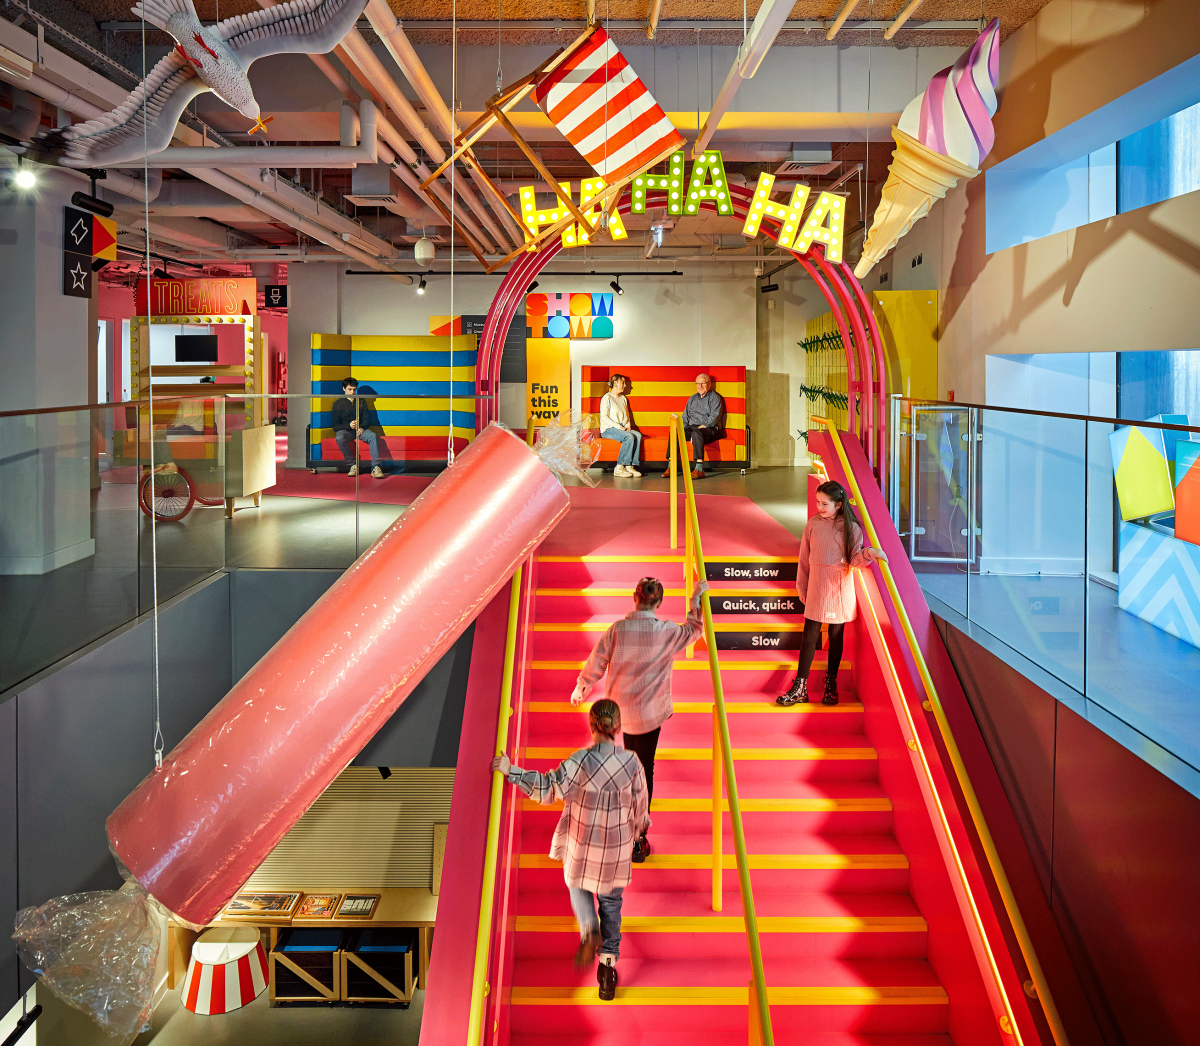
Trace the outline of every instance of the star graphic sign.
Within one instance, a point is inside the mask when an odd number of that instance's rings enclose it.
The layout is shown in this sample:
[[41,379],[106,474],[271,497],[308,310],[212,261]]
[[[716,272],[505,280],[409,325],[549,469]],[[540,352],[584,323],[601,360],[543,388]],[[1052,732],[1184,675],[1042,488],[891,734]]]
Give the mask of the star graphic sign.
[[79,262],[76,262],[75,267],[69,271],[73,282],[72,289],[85,289],[85,281],[88,274]]

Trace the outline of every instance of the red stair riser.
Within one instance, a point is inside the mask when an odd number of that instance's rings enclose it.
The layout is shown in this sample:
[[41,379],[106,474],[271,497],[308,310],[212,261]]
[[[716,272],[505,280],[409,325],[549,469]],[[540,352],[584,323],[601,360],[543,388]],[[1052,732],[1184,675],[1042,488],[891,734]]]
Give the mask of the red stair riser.
[[[746,1006],[710,1005],[648,1006],[615,1004],[604,1006],[598,1002],[594,1005],[558,1006],[512,1005],[514,1043],[519,1042],[519,1034],[565,1029],[604,1031],[623,1027],[629,1032],[652,1033],[666,1029],[694,1032],[705,1037],[702,1041],[711,1043],[716,1035],[740,1042],[746,1040],[748,1015]],[[844,1031],[901,1033],[944,1032],[948,1030],[948,1005],[815,1006],[789,1007],[773,1005],[772,1015],[781,1031],[789,1027],[802,1028],[805,1034]]]
[[[908,891],[909,877],[908,869],[791,869],[787,870],[751,869],[751,881],[755,894],[775,892],[818,892],[850,894],[903,893]],[[635,869],[634,880],[627,889],[627,894],[641,890],[703,892],[711,890],[711,872],[700,869],[651,869],[648,865]],[[559,869],[539,869],[525,868],[520,871],[520,881],[523,889],[542,891],[563,887],[563,875]],[[739,884],[737,870],[727,869],[723,874],[723,888],[732,897],[738,896]],[[733,854],[731,845],[725,852]]]
[[[782,963],[800,953],[810,958],[834,958],[901,959],[924,958],[927,948],[926,932],[790,933],[759,932],[764,959],[778,960]],[[687,960],[715,947],[727,952],[746,951],[744,932],[712,934],[690,933],[622,933],[621,952],[626,958]],[[569,963],[579,941],[575,933],[527,932],[516,933],[516,955],[518,959],[544,959],[559,955]]]
[[[742,694],[753,694],[772,699],[787,689],[797,673],[795,667],[766,669],[737,669],[723,672],[722,679],[727,696]],[[574,667],[569,669],[553,668],[534,668],[532,672],[533,700],[569,700],[581,669]],[[676,700],[712,700],[711,677],[707,671],[696,669],[675,669],[672,680],[672,694]],[[815,670],[809,676],[810,689],[823,687],[824,672]],[[577,664],[584,662],[583,656],[576,658],[539,658],[538,661],[568,661]],[[590,697],[594,700],[603,695],[603,687],[598,686]],[[852,682],[849,670],[843,668],[838,677],[839,685],[845,672]],[[784,662],[790,659],[779,656],[771,661]]]
[[[743,820],[748,839],[753,832],[776,833],[796,832],[801,833],[859,834],[892,831],[893,822],[891,810],[853,811],[803,811],[805,812],[743,811]],[[655,826],[669,824],[673,830],[700,831],[711,827],[711,814],[707,812],[686,812],[656,813],[652,808],[651,817]],[[558,809],[523,809],[523,818],[548,817],[552,828],[562,814]]]

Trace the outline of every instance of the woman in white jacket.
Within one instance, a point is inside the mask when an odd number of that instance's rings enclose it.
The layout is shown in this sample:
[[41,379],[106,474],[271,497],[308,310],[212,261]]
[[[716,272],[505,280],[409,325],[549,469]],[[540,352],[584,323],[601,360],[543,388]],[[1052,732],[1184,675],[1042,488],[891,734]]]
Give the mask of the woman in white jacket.
[[613,374],[608,381],[610,391],[603,396],[600,405],[600,431],[602,438],[621,442],[617,465],[614,469],[614,476],[621,478],[640,478],[642,474],[634,467],[640,458],[643,434],[632,429],[632,422],[628,402],[625,393],[630,384],[624,375]]

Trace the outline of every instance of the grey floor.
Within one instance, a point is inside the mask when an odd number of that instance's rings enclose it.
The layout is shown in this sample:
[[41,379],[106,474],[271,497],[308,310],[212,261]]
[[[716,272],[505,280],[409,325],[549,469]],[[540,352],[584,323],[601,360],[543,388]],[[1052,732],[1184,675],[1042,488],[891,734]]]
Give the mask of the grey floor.
[[419,1037],[425,991],[418,990],[408,1010],[382,1004],[281,1004],[271,1007],[265,992],[251,1004],[233,1012],[217,1016],[199,1016],[183,1008],[177,990],[170,992],[154,1011],[152,1029],[133,1040],[133,1046],[256,1046],[415,1046]]

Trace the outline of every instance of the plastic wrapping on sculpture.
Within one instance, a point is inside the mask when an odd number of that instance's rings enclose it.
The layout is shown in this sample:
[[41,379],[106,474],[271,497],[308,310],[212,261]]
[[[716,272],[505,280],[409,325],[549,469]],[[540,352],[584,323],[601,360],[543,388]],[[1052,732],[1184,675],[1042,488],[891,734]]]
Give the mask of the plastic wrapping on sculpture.
[[599,477],[592,477],[589,470],[598,459],[601,452],[601,443],[593,425],[589,426],[586,419],[576,412],[568,414],[564,412],[537,431],[535,450],[548,467],[560,475],[569,475],[590,487],[595,487],[599,481]]
[[14,937],[19,958],[63,1001],[91,1016],[113,1040],[127,1040],[150,1027],[154,990],[154,974],[161,938],[161,921],[156,907],[143,889],[136,887],[118,892],[86,892],[59,897],[16,913]]
[[[579,439],[577,425],[556,426],[541,456],[500,424],[489,425],[367,551],[130,794],[106,823],[111,850],[139,889],[134,895],[94,894],[48,902],[48,907],[71,903],[80,940],[72,943],[65,921],[56,953],[104,956],[103,963],[81,964],[67,1000],[104,1023],[103,993],[110,966],[119,962],[133,983],[152,976],[154,955],[140,942],[156,902],[177,922],[197,929],[211,922],[306,810],[382,726],[569,509],[569,497],[555,471],[580,477],[580,461],[562,450],[561,432]],[[144,908],[144,914],[116,918],[114,904]],[[30,965],[42,977],[48,966]]]

